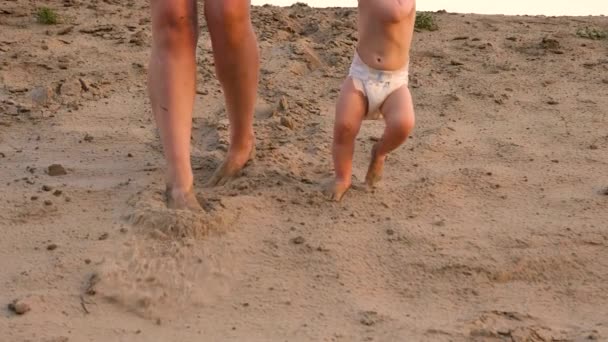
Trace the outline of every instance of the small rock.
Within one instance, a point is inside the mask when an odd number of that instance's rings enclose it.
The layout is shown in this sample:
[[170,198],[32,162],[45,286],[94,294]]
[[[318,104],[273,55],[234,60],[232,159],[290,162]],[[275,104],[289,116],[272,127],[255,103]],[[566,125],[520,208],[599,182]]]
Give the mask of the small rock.
[[435,222],[432,224],[435,226],[441,227],[445,226],[445,220],[440,220]]
[[57,35],[65,35],[73,31],[73,30],[75,26],[69,26],[57,32]]
[[280,120],[281,125],[288,128],[292,130],[294,129],[294,125],[292,120],[289,118],[285,117],[281,117],[281,122]]
[[93,273],[89,278],[86,290],[85,291],[86,294],[92,296],[97,294],[95,287],[101,280],[100,276],[96,273]]
[[547,101],[547,104],[552,105],[558,105],[559,103],[559,102],[554,100],[551,100]]
[[81,84],[81,89],[86,92],[88,92],[90,88],[89,84],[83,79],[81,78],[79,78],[80,86]]
[[104,240],[108,239],[109,235],[110,234],[106,232],[101,235],[100,236],[98,239],[98,240],[102,241],[100,240]]
[[377,312],[373,311],[364,311],[366,312],[362,312],[361,316],[360,323],[367,326],[372,326],[379,322],[380,318],[378,316]]
[[386,231],[387,235],[391,236],[394,235],[394,230],[392,229],[387,229]]
[[50,200],[45,200],[44,203],[44,205],[49,206],[53,205],[52,204],[52,201]]
[[589,149],[593,150],[597,150],[598,148],[598,146],[593,144],[589,146]]
[[144,30],[141,30],[140,32],[134,33],[129,41],[129,43],[139,46],[145,46],[149,40],[148,36]]
[[88,259],[88,258],[84,260],[85,264],[90,264],[91,263],[91,259]]
[[322,67],[323,63],[315,51],[310,48],[311,47],[305,46],[299,46],[301,54],[306,62],[308,67],[310,70],[314,70]]
[[58,245],[53,243],[51,245],[50,243],[47,247],[47,250],[52,251],[58,248]]
[[543,38],[541,42],[541,47],[548,50],[556,50],[560,48],[561,47],[559,41],[555,40],[557,39],[547,38]]
[[465,40],[469,39],[469,36],[456,36],[458,37],[454,37],[453,40]]
[[282,96],[279,102],[279,108],[284,111],[287,111],[289,108],[288,102],[285,96]]
[[502,336],[509,337],[511,336],[511,330],[507,328],[501,328],[503,329],[499,329],[495,332],[498,332],[496,333]]
[[450,64],[453,66],[460,66],[464,65],[464,63],[454,60],[451,60]]
[[94,137],[87,133],[83,139],[84,141],[88,142],[92,142],[94,139]]
[[26,303],[23,301],[15,299],[12,303],[8,304],[8,309],[19,315],[22,315],[26,313],[31,310],[30,306]]
[[50,87],[44,86],[38,86],[33,88],[30,92],[30,96],[33,103],[33,104],[41,106],[48,104],[51,100],[53,95],[53,92]]
[[31,199],[33,201],[37,200],[39,197],[37,196],[31,196],[30,200]]
[[128,152],[127,157],[132,158],[133,156],[130,152],[129,154]]
[[48,167],[48,174],[51,176],[57,176],[66,175],[67,173],[64,167],[60,164],[53,164]]
[[302,244],[306,241],[305,240],[302,236],[297,236],[299,237],[296,237],[292,239],[291,238],[291,243],[295,244],[297,245]]
[[42,188],[42,190],[47,192],[52,190],[53,188],[51,186],[47,185],[43,185]]
[[61,195],[62,193],[62,191],[58,189],[59,190],[55,190],[53,193],[53,195],[57,197]]
[[60,95],[69,96],[75,96],[80,95],[83,89],[82,90],[82,85],[79,80],[73,80],[67,81],[67,80],[62,82],[59,86],[57,91]]
[[517,41],[517,37],[508,37],[505,39],[512,41]]

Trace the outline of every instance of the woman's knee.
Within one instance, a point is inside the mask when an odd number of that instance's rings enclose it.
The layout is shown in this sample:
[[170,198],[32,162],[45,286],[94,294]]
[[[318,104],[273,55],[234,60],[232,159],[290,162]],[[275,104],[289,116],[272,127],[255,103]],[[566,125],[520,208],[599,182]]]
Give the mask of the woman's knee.
[[210,30],[215,29],[222,30],[225,36],[225,40],[229,43],[238,43],[242,38],[246,30],[248,30],[251,24],[250,17],[250,5],[248,0],[205,0],[205,16],[209,25]]
[[198,37],[198,17],[196,0],[157,0],[152,2],[152,16],[153,38],[156,44],[167,47],[178,47],[184,44],[195,44]]

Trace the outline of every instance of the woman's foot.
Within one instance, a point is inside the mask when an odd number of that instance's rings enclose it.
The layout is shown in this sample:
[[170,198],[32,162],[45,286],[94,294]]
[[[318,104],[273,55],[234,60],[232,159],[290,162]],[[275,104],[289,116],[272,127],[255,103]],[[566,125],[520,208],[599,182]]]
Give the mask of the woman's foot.
[[229,151],[227,157],[216,170],[209,181],[206,185],[210,187],[223,185],[237,176],[242,169],[251,161],[255,158],[255,140],[252,139],[248,148],[243,149],[236,151]]
[[351,186],[351,182],[347,182],[343,181],[333,180],[325,186],[323,193],[327,196],[329,200],[340,202],[345,194],[349,190]]
[[194,211],[195,212],[203,210],[196,197],[194,191],[192,187],[188,190],[185,191],[167,186],[165,195],[166,195],[167,206],[169,209],[186,210]]

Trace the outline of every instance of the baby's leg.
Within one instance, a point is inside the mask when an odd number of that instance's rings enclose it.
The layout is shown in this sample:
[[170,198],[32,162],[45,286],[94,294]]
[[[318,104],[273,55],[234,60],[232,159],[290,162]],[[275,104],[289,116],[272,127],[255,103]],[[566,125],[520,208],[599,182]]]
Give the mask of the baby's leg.
[[353,81],[350,77],[345,80],[342,86],[336,105],[333,145],[332,151],[335,171],[335,179],[327,188],[325,192],[330,198],[336,201],[340,201],[347,190],[350,188],[352,180],[352,162],[354,151],[355,139],[359,131],[367,106],[367,101],[364,95],[360,91],[356,89]]
[[366,177],[366,182],[369,186],[373,186],[381,180],[385,159],[388,153],[399,147],[407,138],[413,129],[415,122],[414,110],[411,95],[407,86],[403,86],[388,96],[381,108],[381,110],[385,118],[386,127],[382,138],[373,146],[371,160]]

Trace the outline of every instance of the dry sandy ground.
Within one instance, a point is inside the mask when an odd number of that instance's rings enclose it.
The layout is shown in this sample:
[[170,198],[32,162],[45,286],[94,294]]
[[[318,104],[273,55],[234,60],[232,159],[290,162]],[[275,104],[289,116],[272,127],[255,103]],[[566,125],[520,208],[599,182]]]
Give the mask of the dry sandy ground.
[[[0,341],[608,341],[608,118],[608,40],[581,39],[574,33],[585,25],[608,29],[608,18],[550,18],[436,14],[440,30],[416,33],[412,54],[411,83],[418,123],[411,139],[388,160],[384,185],[372,192],[358,186],[339,204],[327,202],[318,191],[331,172],[330,149],[334,101],[353,54],[355,15],[354,9],[253,8],[263,58],[256,124],[258,156],[242,177],[220,188],[201,187],[225,154],[228,125],[213,68],[209,40],[204,21],[199,46],[199,81],[192,144],[198,194],[206,209],[204,216],[169,211],[162,207],[163,161],[145,87],[150,38],[148,1],[47,1],[64,18],[61,24],[49,27],[36,23],[34,1],[0,1],[0,271]],[[382,122],[366,122],[358,140],[354,172],[359,182],[363,179],[371,146],[382,130]],[[6,308],[15,298],[32,310],[19,316]]]

